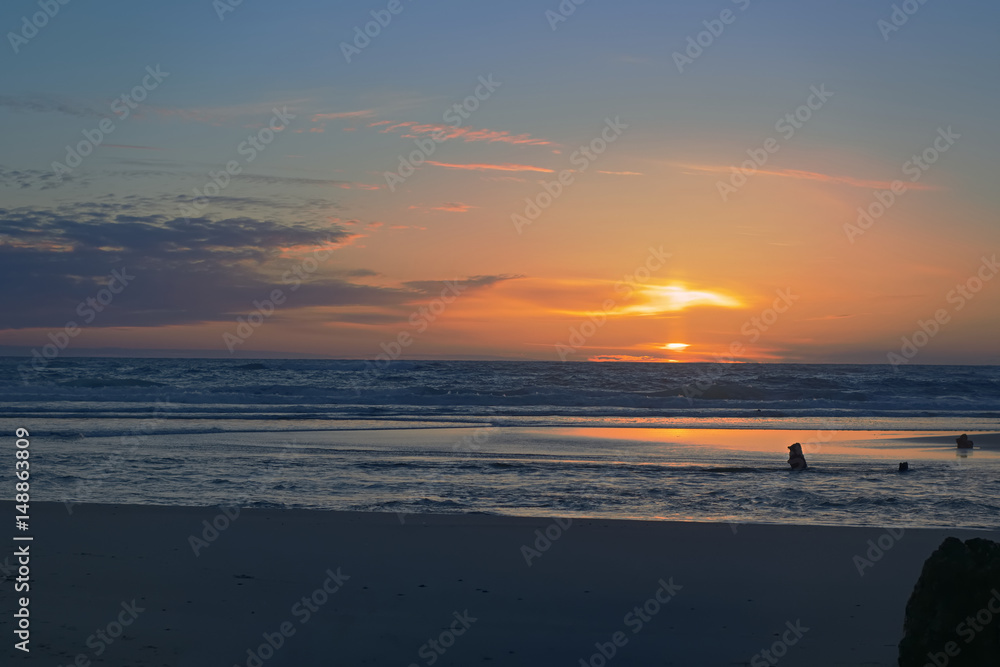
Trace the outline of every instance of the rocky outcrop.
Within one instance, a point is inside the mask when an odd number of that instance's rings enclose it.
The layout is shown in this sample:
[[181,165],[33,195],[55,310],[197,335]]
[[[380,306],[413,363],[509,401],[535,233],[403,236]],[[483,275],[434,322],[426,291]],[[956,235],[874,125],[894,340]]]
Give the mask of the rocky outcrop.
[[928,664],[937,667],[987,667],[1000,665],[1000,544],[981,538],[971,539],[965,542],[949,536],[928,559],[906,606],[903,638],[899,645],[899,667],[923,667]]

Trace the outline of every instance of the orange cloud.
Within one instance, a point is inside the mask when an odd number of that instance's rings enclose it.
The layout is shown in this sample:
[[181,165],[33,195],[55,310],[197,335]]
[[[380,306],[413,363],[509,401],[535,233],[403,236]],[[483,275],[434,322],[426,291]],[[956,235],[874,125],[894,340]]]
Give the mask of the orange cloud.
[[[838,184],[871,189],[890,189],[895,181],[887,181],[860,179],[848,176],[840,176],[802,170],[787,169],[777,170],[757,169],[753,174],[804,180],[810,180],[833,184]],[[732,165],[697,165],[681,164],[680,167],[703,173],[716,173],[731,174],[736,167]],[[941,189],[936,186],[921,183],[903,182],[906,189],[928,191]]]
[[518,172],[527,171],[531,172],[554,173],[555,170],[527,165],[509,164],[454,164],[427,160],[426,164],[452,169],[480,171],[486,171],[490,170],[501,171]]
[[412,205],[407,208],[412,210],[437,211],[464,213],[476,207],[466,204],[458,202],[447,202],[442,205],[430,207],[424,206]]
[[363,234],[351,234],[341,238],[336,242],[329,242],[317,244],[308,244],[284,247],[278,248],[280,256],[284,258],[297,257],[303,255],[310,255],[315,252],[335,250],[341,248],[351,245],[358,239],[364,238]]
[[661,286],[657,285],[643,285],[638,288],[640,303],[625,306],[616,313],[626,315],[653,315],[663,313],[682,311],[689,308],[699,306],[710,306],[728,308],[738,308],[743,305],[737,298],[721,293],[708,290],[692,290],[680,285]]
[[375,112],[369,109],[370,110],[363,110],[347,112],[331,113],[324,113],[314,114],[311,118],[312,122],[316,122],[349,118],[362,118],[371,117]]
[[639,172],[625,171],[600,171],[600,169],[597,173],[605,174],[610,175],[635,176],[641,176],[645,174]]
[[675,360],[649,356],[620,355],[614,354],[609,354],[607,355],[598,355],[589,357],[587,361],[596,362],[624,362],[671,363]]
[[535,138],[526,133],[515,135],[507,131],[484,129],[479,129],[468,127],[454,127],[450,125],[434,124],[420,124],[412,121],[402,122],[391,124],[387,121],[380,121],[376,123],[370,123],[369,127],[388,125],[379,130],[382,133],[402,131],[405,138],[416,138],[422,135],[436,134],[446,140],[451,139],[460,139],[466,142],[498,142],[519,145],[542,145],[547,146],[555,144],[546,140]]

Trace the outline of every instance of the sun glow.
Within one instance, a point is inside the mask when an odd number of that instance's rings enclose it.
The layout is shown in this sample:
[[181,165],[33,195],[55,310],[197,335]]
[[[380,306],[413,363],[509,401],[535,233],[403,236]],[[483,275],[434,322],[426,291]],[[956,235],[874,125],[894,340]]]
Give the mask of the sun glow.
[[722,293],[705,290],[695,290],[689,289],[682,285],[676,284],[667,286],[655,285],[645,285],[640,288],[640,297],[644,302],[625,307],[619,312],[625,314],[650,315],[668,312],[676,312],[697,306],[709,306],[731,308],[741,307],[742,303],[735,298]]

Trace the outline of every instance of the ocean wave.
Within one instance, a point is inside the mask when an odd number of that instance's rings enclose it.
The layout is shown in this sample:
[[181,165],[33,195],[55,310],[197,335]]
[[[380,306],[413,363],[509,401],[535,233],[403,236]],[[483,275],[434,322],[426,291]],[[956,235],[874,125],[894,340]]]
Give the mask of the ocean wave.
[[65,387],[98,388],[137,387],[163,387],[168,385],[163,383],[137,378],[76,378],[78,379],[67,380],[57,383]]
[[1000,419],[1000,367],[910,366],[895,372],[886,366],[755,364],[595,364],[543,362],[470,362],[396,361],[386,371],[370,372],[371,365],[365,361],[170,359],[155,360],[61,359],[36,373],[22,376],[25,359],[0,357],[0,402],[11,415],[71,413],[75,405],[80,417],[124,415],[169,402],[169,413],[177,418],[211,405],[204,418],[330,419],[368,417],[405,418],[484,417],[494,419],[540,417],[700,417],[724,419],[955,416],[985,419]]

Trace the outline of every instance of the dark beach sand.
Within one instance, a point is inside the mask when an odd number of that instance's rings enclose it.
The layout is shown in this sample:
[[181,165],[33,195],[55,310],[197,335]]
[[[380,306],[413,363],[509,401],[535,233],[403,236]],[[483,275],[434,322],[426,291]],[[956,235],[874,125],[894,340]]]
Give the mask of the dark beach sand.
[[[397,515],[286,510],[244,510],[195,557],[188,538],[221,514],[218,508],[81,505],[68,514],[63,504],[39,503],[32,507],[31,655],[12,650],[13,582],[1,601],[12,664],[69,665],[81,654],[94,665],[258,665],[246,652],[263,644],[263,634],[294,630],[262,665],[401,665],[502,665],[578,665],[621,632],[611,665],[743,665],[783,636],[796,640],[781,660],[781,665],[894,665],[905,604],[925,559],[947,535],[999,537],[996,533],[910,528],[897,540],[882,529],[783,525],[739,525],[647,521],[577,520],[558,532],[552,520],[471,515],[408,515],[402,525]],[[879,537],[891,547],[860,576],[854,556],[863,556]],[[522,549],[547,528],[556,539],[527,566]],[[119,618],[130,622],[124,635],[107,644],[94,632],[117,634]],[[669,597],[660,580],[675,587],[666,605],[649,600]],[[787,631],[787,622],[808,629],[799,637]],[[437,652],[427,642],[433,638],[452,645]],[[314,612],[301,604],[303,597],[313,597]],[[632,610],[646,605],[646,621]],[[123,611],[133,601],[145,611]]]

